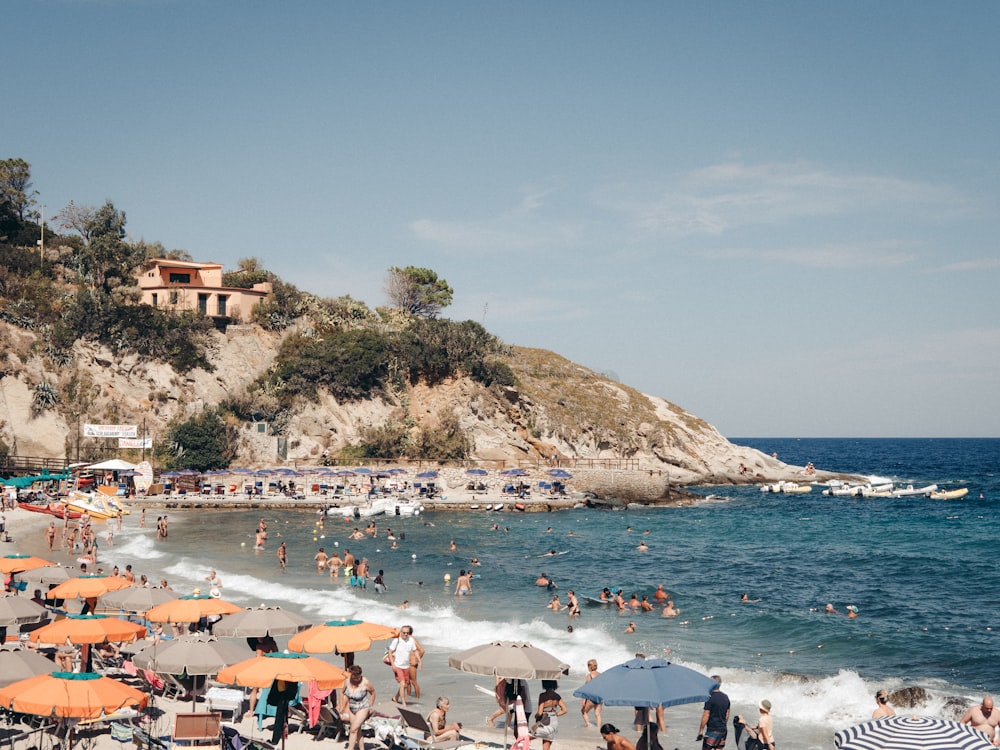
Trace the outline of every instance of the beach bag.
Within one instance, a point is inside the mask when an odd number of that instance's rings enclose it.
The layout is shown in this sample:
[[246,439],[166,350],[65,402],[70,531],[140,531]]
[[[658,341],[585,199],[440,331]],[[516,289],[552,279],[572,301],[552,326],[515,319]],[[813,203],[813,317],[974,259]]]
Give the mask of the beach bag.
[[391,667],[393,663],[392,655],[391,651],[387,649],[383,657],[383,663]]

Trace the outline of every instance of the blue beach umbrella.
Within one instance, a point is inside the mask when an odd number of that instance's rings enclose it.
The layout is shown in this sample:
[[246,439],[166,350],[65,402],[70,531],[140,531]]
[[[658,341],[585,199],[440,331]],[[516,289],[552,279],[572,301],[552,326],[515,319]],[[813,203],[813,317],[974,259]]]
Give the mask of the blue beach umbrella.
[[417,474],[415,478],[426,479],[432,479],[438,477],[438,473],[435,471],[426,471]]
[[366,467],[358,467],[353,470],[355,474],[373,474],[372,470]]
[[477,476],[483,476],[489,474],[486,470],[479,468],[471,468],[466,471],[466,474]]
[[550,477],[558,479],[568,479],[572,478],[572,474],[570,474],[567,470],[557,468],[548,470],[547,473]]
[[709,677],[689,668],[674,664],[662,659],[633,659],[606,670],[576,690],[574,696],[610,706],[663,707],[692,703],[703,703],[718,683]]
[[527,472],[522,469],[518,468],[511,468],[513,469],[508,469],[501,472],[500,471],[501,475],[508,476],[515,476],[517,477],[526,476]]

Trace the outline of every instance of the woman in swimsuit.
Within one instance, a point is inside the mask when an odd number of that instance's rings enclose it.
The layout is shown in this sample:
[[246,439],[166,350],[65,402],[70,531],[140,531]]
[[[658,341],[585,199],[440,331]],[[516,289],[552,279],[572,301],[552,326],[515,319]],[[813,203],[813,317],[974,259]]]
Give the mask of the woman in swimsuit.
[[[596,726],[600,727],[602,723],[602,704],[594,702],[588,699],[584,698],[581,705],[581,711],[586,727],[589,728],[590,724],[588,714],[593,709],[595,716]],[[587,663],[587,675],[585,679],[585,684],[599,675],[597,659],[590,659]]]
[[349,677],[342,690],[340,705],[338,709],[342,716],[349,716],[349,734],[347,746],[347,750],[363,750],[363,746],[360,742],[360,733],[362,725],[370,715],[372,706],[375,702],[375,689],[371,682],[362,676],[362,668],[357,665],[353,665],[348,669]]
[[534,737],[542,739],[542,750],[550,750],[553,741],[556,737],[558,730],[558,716],[566,715],[567,709],[561,696],[556,692],[557,680],[542,680],[543,691],[538,697],[538,707],[535,715],[536,723],[533,727],[531,733]]
[[460,731],[462,727],[461,723],[456,722],[449,724],[446,717],[447,712],[450,706],[450,700],[446,697],[439,697],[436,702],[436,707],[427,717],[428,724],[431,728],[433,732],[433,737],[431,738],[433,742],[444,741],[455,741],[460,739]]

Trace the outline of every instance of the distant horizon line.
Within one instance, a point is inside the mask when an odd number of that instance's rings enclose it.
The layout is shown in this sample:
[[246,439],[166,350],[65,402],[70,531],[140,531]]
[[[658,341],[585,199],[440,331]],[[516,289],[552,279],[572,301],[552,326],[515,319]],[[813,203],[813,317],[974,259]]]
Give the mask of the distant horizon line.
[[725,436],[728,441],[745,440],[998,440],[1000,436],[922,436],[918,437],[912,436],[786,436],[741,436],[735,437]]

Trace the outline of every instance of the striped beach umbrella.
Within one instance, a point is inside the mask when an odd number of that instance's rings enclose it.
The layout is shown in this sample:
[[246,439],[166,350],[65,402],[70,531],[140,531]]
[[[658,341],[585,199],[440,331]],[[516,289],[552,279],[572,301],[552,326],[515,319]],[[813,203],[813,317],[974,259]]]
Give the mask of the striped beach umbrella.
[[988,750],[993,747],[988,737],[970,726],[959,722],[921,716],[909,716],[898,715],[865,722],[837,732],[834,738],[836,747],[842,750]]

